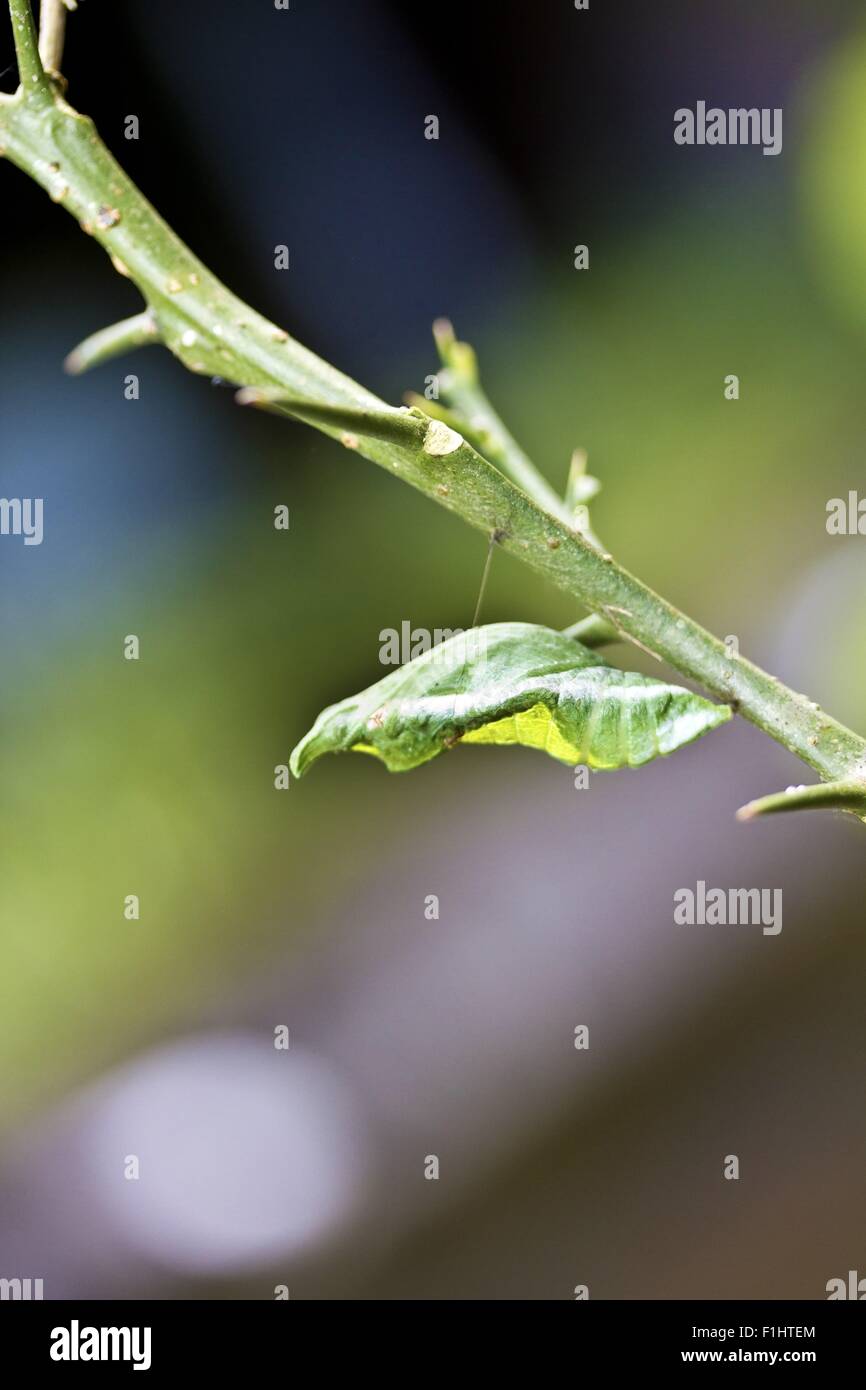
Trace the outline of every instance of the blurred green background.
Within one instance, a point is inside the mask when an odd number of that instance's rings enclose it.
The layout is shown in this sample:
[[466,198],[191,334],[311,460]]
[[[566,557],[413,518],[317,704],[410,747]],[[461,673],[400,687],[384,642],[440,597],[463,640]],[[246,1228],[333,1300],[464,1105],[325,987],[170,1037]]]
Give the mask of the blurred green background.
[[[571,925],[563,972],[582,933],[612,931],[622,905],[605,899],[596,843],[639,890],[647,918],[633,932],[661,931],[640,1045],[604,1059],[591,1097],[553,1087],[549,1113],[503,1135],[459,1193],[407,1196],[392,1247],[356,1277],[325,1251],[308,1291],[377,1297],[568,1297],[582,1270],[554,1250],[563,1221],[598,1250],[596,1287],[607,1296],[823,1296],[824,1281],[864,1260],[862,836],[844,820],[806,816],[746,829],[733,824],[735,805],[802,778],[791,758],[739,724],[645,774],[617,775],[579,807],[568,770],[521,752],[458,751],[410,777],[389,777],[369,759],[334,759],[282,794],[272,776],[321,707],[377,679],[380,628],[468,626],[486,553],[483,540],[389,477],[300,427],[235,410],[230,392],[189,378],[156,348],[69,382],[58,366],[77,338],[137,306],[94,247],[15,170],[4,168],[3,495],[45,496],[45,544],[0,543],[4,645],[0,1127],[10,1145],[92,1079],[167,1038],[262,1017],[250,1003],[266,978],[316,980],[323,1011],[352,989],[369,894],[394,914],[364,949],[365,979],[423,929],[422,892],[441,892],[437,868],[407,901],[386,891],[431,845],[477,881],[523,868],[528,896],[510,907],[528,937],[537,929],[531,888],[542,861],[552,905]],[[201,36],[201,61],[164,42],[167,2],[112,7],[90,0],[69,26],[70,94],[178,229],[234,288],[329,359],[393,401],[436,368],[428,324],[442,312],[477,349],[488,394],[549,479],[563,486],[572,447],[583,446],[604,486],[593,521],[618,559],[677,604],[859,729],[865,728],[866,540],[826,535],[826,501],[862,486],[866,416],[866,41],[857,4],[695,4],[536,14],[516,3],[420,15],[396,3],[297,5],[289,16],[194,0],[177,20]],[[785,884],[787,925],[779,941],[715,942],[712,969],[667,939],[671,887],[714,874],[728,882]],[[784,108],[784,152],[675,147],[673,110],[696,102]],[[573,622],[574,604],[497,553],[483,618]],[[704,1086],[726,1119],[706,1153],[751,1152],[753,1188],[719,1195],[687,1145],[702,1129]],[[518,1112],[535,1081],[531,1054],[508,1103]],[[273,246],[290,244],[292,271],[273,271]],[[141,114],[141,141],[123,142],[126,113]],[[426,113],[441,113],[440,142],[423,141]],[[140,635],[141,661],[121,659],[125,634]],[[584,922],[579,904],[591,884],[602,905]],[[576,242],[590,245],[590,271],[571,268]],[[558,833],[569,847],[552,868],[543,854]],[[454,890],[450,905],[472,933],[472,911]],[[125,373],[140,375],[140,400],[123,400]],[[290,531],[273,531],[276,504],[291,507]],[[140,895],[141,921],[123,919],[126,894]],[[740,400],[723,399],[726,374],[740,376]],[[771,1106],[784,1086],[790,1134]],[[497,971],[495,936],[477,969]],[[446,992],[438,1000],[444,1027],[456,1024]],[[744,1203],[738,1218],[718,1213],[718,1200]],[[622,1190],[634,1204],[616,1236]]]

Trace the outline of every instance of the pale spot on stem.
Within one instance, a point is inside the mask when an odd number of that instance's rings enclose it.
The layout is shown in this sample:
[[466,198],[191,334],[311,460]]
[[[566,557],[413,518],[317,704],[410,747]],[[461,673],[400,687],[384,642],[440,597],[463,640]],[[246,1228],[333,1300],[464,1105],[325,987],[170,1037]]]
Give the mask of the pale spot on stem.
[[425,453],[434,456],[445,456],[457,450],[464,442],[463,437],[449,426],[440,420],[432,419],[424,436],[423,449]]

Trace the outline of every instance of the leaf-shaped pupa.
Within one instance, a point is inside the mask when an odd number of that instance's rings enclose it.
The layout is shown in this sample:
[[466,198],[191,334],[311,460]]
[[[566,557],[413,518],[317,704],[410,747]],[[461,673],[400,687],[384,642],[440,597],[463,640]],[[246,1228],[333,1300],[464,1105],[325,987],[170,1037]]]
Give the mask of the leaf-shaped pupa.
[[693,740],[732,717],[729,707],[715,704],[683,688],[608,666],[597,653],[563,634],[541,626],[511,622],[471,629],[434,647],[364,691],[324,710],[291,755],[291,771],[300,777],[318,757],[329,752],[357,751],[377,755],[391,772],[413,769],[459,743],[520,744],[541,750],[564,763],[607,769],[641,765]]

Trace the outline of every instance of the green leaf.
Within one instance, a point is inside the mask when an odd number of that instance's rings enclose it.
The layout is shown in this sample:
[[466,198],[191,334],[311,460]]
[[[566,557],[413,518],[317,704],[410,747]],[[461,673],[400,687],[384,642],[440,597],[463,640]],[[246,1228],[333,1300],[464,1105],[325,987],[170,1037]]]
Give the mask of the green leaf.
[[512,622],[472,629],[434,647],[364,691],[324,710],[291,755],[291,771],[299,777],[325,752],[367,752],[382,759],[390,771],[406,771],[423,764],[457,743],[519,744],[541,750],[564,763],[607,769],[640,765],[693,740],[732,717],[730,709],[662,681],[609,667],[595,652],[563,634],[541,626]]

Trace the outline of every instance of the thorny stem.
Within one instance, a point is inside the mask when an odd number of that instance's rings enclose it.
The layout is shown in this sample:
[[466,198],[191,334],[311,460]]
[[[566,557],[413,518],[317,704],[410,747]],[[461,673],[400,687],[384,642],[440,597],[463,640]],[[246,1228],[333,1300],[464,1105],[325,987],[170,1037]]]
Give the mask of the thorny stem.
[[70,375],[78,375],[119,355],[135,348],[160,341],[156,322],[147,310],[94,333],[79,344],[65,359],[64,368]]
[[853,812],[862,818],[866,815],[866,792],[861,782],[838,781],[789,788],[784,792],[774,794],[752,801],[738,810],[737,819],[747,821],[763,815],[806,809],[839,809]]
[[[433,324],[434,337],[443,365],[438,377],[442,396],[466,438],[484,457],[494,464],[545,510],[571,527],[575,524],[573,514],[518,444],[494,410],[481,388],[474,351],[468,344],[457,341],[450,320],[440,319]],[[437,413],[429,402],[417,402],[431,414]]]
[[[23,82],[17,96],[0,98],[0,149],[37,182],[105,248],[117,270],[138,285],[160,340],[193,372],[230,379],[266,404],[283,398],[292,403],[287,409],[412,485],[478,529],[604,619],[615,615],[614,629],[721,699],[827,779],[866,785],[866,741],[712,636],[578,534],[563,513],[563,502],[550,511],[516,485],[448,426],[420,419],[420,412],[393,408],[319,358],[230,293],[190,251],[140,193],[98,137],[92,121],[73,110],[42,72],[29,5],[23,0],[9,0]],[[379,438],[346,427],[341,412],[377,421]],[[383,417],[391,437],[381,438]]]
[[[435,402],[411,392],[405,393],[404,400],[458,430],[473,448],[514,482],[543,509],[583,536],[599,549],[604,548],[590,527],[584,496],[562,498],[551,486],[509,431],[493,407],[481,386],[475,352],[470,345],[457,340],[451,322],[441,317],[433,324],[433,333],[443,367],[437,376],[440,397]],[[591,484],[587,496],[594,495],[599,486],[594,479],[582,478],[582,483]],[[585,470],[586,455],[576,450],[575,458],[580,455]],[[574,458],[568,480],[570,492],[574,468]]]

